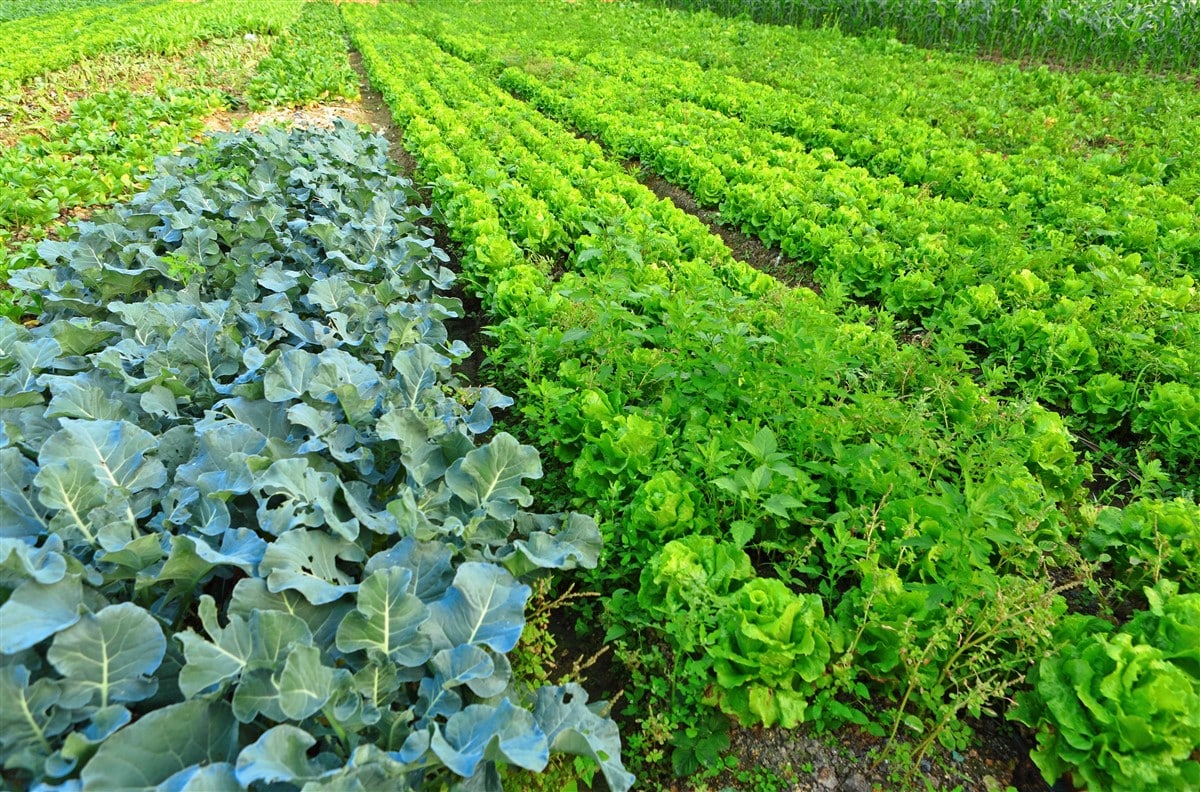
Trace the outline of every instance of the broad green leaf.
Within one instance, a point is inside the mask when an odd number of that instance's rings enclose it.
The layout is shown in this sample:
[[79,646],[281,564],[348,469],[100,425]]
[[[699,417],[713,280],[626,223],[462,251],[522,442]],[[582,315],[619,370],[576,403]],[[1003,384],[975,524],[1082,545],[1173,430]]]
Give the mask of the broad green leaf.
[[56,635],[47,653],[47,658],[57,671],[66,678],[64,685],[69,690],[91,690],[93,700],[101,709],[111,703],[139,701],[153,694],[157,686],[156,681],[147,677],[159,667],[166,649],[166,642],[159,624],[149,613],[136,605],[127,602],[106,607],[94,615],[85,616],[73,626]]
[[70,356],[83,355],[96,350],[105,341],[120,333],[119,326],[108,322],[95,322],[89,319],[81,318],[60,319],[50,324],[49,330],[62,349],[63,354]]
[[193,700],[154,710],[115,734],[102,744],[84,768],[81,775],[84,790],[137,790],[152,789],[181,771],[198,764],[206,765],[232,761],[237,749],[237,723],[224,703]]
[[285,782],[303,782],[317,777],[322,773],[307,757],[308,750],[316,744],[316,738],[300,728],[285,724],[268,729],[256,742],[243,748],[237,757],[236,772],[237,780],[246,789],[256,782],[266,783]]
[[423,708],[417,709],[423,719],[427,721],[452,715],[461,709],[461,694],[453,689],[474,681],[491,677],[497,668],[486,650],[471,644],[463,644],[451,649],[444,649],[432,657],[431,664],[434,674],[421,680],[419,688],[419,698],[423,700]]
[[451,717],[443,727],[435,727],[430,743],[431,749],[446,766],[458,775],[469,778],[474,775],[480,763],[486,760],[506,762],[539,773],[548,763],[549,749],[545,735],[530,712],[516,707],[506,698],[496,706],[478,704],[470,706]]
[[223,628],[219,624],[215,602],[211,596],[202,594],[198,607],[198,614],[205,631],[211,640],[206,640],[190,629],[175,635],[182,645],[187,662],[181,670],[178,681],[181,692],[189,698],[213,689],[224,681],[237,677],[249,662],[254,652],[254,634],[248,620],[231,614],[228,625]]
[[68,458],[41,467],[34,480],[40,502],[45,506],[59,511],[52,517],[51,528],[72,543],[95,544],[98,531],[91,518],[91,513],[104,505],[111,493],[96,479],[91,465],[82,459]]
[[0,708],[0,744],[5,768],[22,768],[35,773],[40,773],[44,761],[54,751],[50,741],[72,725],[72,718],[68,709],[57,707],[63,694],[58,682],[43,678],[30,683],[30,673],[24,665],[0,665],[0,701],[5,702]]
[[390,548],[371,557],[364,568],[364,574],[370,575],[379,570],[394,566],[401,566],[409,569],[414,574],[408,588],[427,604],[440,598],[452,583],[454,575],[452,548],[447,543],[437,541],[423,542],[411,537],[407,537]]
[[401,567],[378,569],[361,583],[357,596],[357,609],[346,615],[338,629],[336,640],[338,649],[344,652],[375,649],[401,666],[416,667],[426,663],[432,652],[432,645],[428,635],[420,631],[420,627],[429,617],[429,610],[416,595],[408,592],[413,575],[411,570]]
[[616,723],[609,718],[602,717],[587,706],[588,695],[580,685],[571,684],[561,687],[544,687],[537,690],[533,712],[553,751],[591,757],[599,766],[613,792],[626,792],[634,782],[634,776],[625,770],[620,760],[621,743]]
[[23,456],[17,448],[0,448],[0,538],[11,538],[20,539],[37,537],[46,531],[46,509],[36,499],[33,493],[33,482],[38,469],[37,465]]
[[70,574],[53,583],[43,585],[31,579],[21,583],[0,608],[0,653],[11,654],[30,648],[48,637],[55,635],[79,622],[83,601],[83,589],[79,574]]
[[48,440],[39,454],[39,463],[44,470],[48,465],[60,464],[67,460],[77,460],[90,468],[96,482],[105,487],[110,487],[126,494],[162,486],[166,480],[166,468],[157,460],[146,456],[157,447],[157,440],[152,434],[127,421],[61,419],[62,429]]
[[92,755],[97,747],[115,732],[129,723],[132,719],[132,713],[123,705],[112,705],[92,712],[90,720],[84,729],[77,727],[67,734],[60,752],[46,761],[47,773],[58,778],[72,773],[80,761]]
[[313,605],[299,591],[285,590],[275,593],[269,591],[264,580],[260,578],[243,578],[235,587],[229,610],[230,618],[236,615],[249,619],[255,609],[265,612],[278,611],[299,617],[311,631],[313,645],[328,646],[333,644],[336,630],[345,614],[354,608],[350,602],[344,601],[321,605]]
[[242,421],[229,420],[208,424],[198,423],[196,438],[197,446],[195,456],[177,469],[178,482],[193,484],[203,493],[223,498],[248,493],[253,487],[253,477],[246,460],[263,452],[268,440],[258,429]]
[[60,536],[52,535],[47,537],[40,547],[34,547],[22,539],[0,537],[0,587],[13,588],[27,580],[32,580],[42,584],[49,584],[61,580],[67,571],[67,561],[63,553],[64,545]]
[[353,689],[365,698],[368,705],[379,708],[383,707],[398,696],[400,692],[398,681],[398,669],[393,663],[376,661],[368,664],[355,674],[353,680]]
[[290,589],[300,592],[314,605],[329,603],[357,590],[358,584],[337,565],[339,559],[346,562],[360,562],[365,558],[361,548],[351,542],[324,532],[300,528],[289,531],[275,540],[266,550],[260,566],[260,573],[266,577],[269,590],[276,593]]
[[233,765],[227,762],[219,762],[211,764],[195,764],[174,774],[154,788],[154,792],[242,792],[243,788],[238,782]]
[[160,572],[156,576],[156,581],[178,581],[181,588],[189,590],[195,587],[201,579],[217,566],[228,565],[240,569],[247,574],[253,574],[268,544],[250,530],[242,527],[236,531],[227,531],[221,536],[221,549],[213,549],[207,541],[198,537],[176,536],[171,539],[170,555]]
[[[518,531],[527,534],[527,538],[516,540],[511,544],[517,553],[501,560],[516,577],[537,569],[555,569],[594,568],[598,562],[602,539],[597,525],[591,517],[575,513],[568,514],[564,520],[561,515],[530,515],[518,513],[516,523]],[[543,530],[529,530],[535,527]]]
[[437,384],[439,371],[447,371],[451,360],[439,354],[431,347],[425,344],[418,344],[397,353],[394,361],[399,379],[405,406],[415,408],[421,403],[423,394]]
[[[332,668],[321,664],[321,651],[317,647],[300,645],[292,649],[277,680],[280,698],[280,707],[290,720],[301,721],[319,711],[335,691],[335,679],[339,674]],[[349,672],[342,670],[340,675],[347,676]]]
[[264,397],[271,402],[285,402],[299,400],[308,390],[317,365],[316,355],[303,350],[285,350],[264,373]]
[[446,482],[452,492],[474,509],[483,509],[497,519],[512,519],[517,512],[517,505],[526,506],[532,504],[532,495],[521,482],[523,478],[541,478],[542,470],[536,448],[520,445],[516,439],[507,433],[500,433],[488,444],[472,451],[449,467],[445,476]]
[[125,404],[121,396],[118,383],[97,373],[91,375],[57,376],[44,376],[41,381],[49,385],[52,395],[46,410],[46,418],[71,418],[89,420],[103,420],[124,421],[136,419],[133,413]]
[[333,499],[340,492],[341,484],[336,474],[317,470],[303,457],[279,459],[255,479],[255,488],[259,502],[257,514],[260,529],[279,536],[300,526],[320,527],[327,526],[351,542],[358,536],[358,521],[351,516],[345,520],[339,519]]
[[524,608],[531,591],[529,587],[516,582],[507,571],[494,565],[476,562],[467,562],[459,566],[452,585],[442,599],[430,604],[431,617],[428,623],[435,650],[450,648],[463,644],[483,644],[501,654],[513,649],[519,639],[525,623]]
[[218,385],[221,380],[236,374],[240,368],[240,350],[237,343],[218,322],[207,319],[191,319],[184,323],[171,337],[166,349],[173,358],[176,366],[188,364],[195,367],[199,375],[214,385]]
[[272,721],[281,722],[288,720],[288,716],[281,707],[281,693],[275,676],[266,668],[256,668],[245,672],[237,683],[232,700],[233,713],[241,723],[250,723],[261,715]]

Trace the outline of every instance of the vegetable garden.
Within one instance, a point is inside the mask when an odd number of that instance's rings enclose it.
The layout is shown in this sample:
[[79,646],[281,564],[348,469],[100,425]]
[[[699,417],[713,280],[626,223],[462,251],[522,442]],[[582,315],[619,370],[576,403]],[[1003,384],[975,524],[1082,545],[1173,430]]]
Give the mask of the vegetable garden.
[[[998,728],[1013,734],[1044,781],[1093,790],[1196,789],[1200,780],[1200,94],[1187,75],[1055,70],[924,50],[875,34],[859,37],[637,3],[437,0],[404,3],[16,0],[0,11],[0,175],[0,274],[0,746],[6,786],[23,790],[408,789],[790,788],[813,780],[813,768],[754,768],[732,737],[788,731],[874,745],[861,768],[881,788],[916,788],[930,760],[948,768]],[[350,124],[201,135],[210,116],[359,99],[360,81],[385,101],[395,144]],[[1189,65],[1186,31],[1151,57],[1156,67]],[[750,246],[775,262],[769,275],[742,260]]]

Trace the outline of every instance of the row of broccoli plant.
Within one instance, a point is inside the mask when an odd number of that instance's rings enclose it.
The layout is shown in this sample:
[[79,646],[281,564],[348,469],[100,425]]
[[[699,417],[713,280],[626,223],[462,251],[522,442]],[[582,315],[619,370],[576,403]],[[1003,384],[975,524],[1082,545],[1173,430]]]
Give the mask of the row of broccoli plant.
[[[1132,465],[1135,456],[1116,442],[1132,429],[1183,483],[1196,481],[1196,449],[1200,447],[1200,295],[1187,271],[1200,249],[1200,232],[1161,240],[1161,259],[1146,275],[1142,254],[1079,248],[1065,233],[1047,250],[1027,241],[1000,211],[942,199],[928,199],[893,178],[880,180],[833,157],[810,153],[796,141],[631,84],[623,76],[646,68],[628,60],[605,63],[613,77],[586,64],[564,61],[552,67],[532,48],[526,70],[505,69],[498,83],[689,189],[702,205],[719,206],[724,217],[799,260],[815,262],[817,279],[825,285],[836,279],[857,298],[878,299],[898,317],[938,332],[937,349],[966,363],[982,362],[993,382],[1072,411],[1076,426],[1107,442],[1104,448]],[[484,51],[442,35],[457,52],[475,57]],[[967,348],[983,351],[969,359]]]
[[341,124],[334,130],[227,135],[187,156],[163,160],[149,190],[41,250],[48,266],[19,273],[20,287],[39,294],[45,311],[35,328],[2,322],[0,537],[0,755],[8,778],[44,789],[287,789],[408,788],[465,779],[469,788],[498,789],[503,765],[541,771],[553,751],[591,757],[615,791],[630,788],[615,725],[577,684],[529,689],[507,659],[522,635],[531,579],[552,570],[595,566],[601,542],[594,520],[578,514],[536,514],[525,481],[542,476],[538,451],[493,428],[492,410],[513,403],[494,389],[467,387],[451,371],[470,351],[448,335],[445,320],[461,315],[460,302],[445,295],[453,281],[410,182],[390,172],[383,140]]
[[[846,721],[917,731],[925,749],[934,739],[962,745],[962,715],[986,710],[1015,691],[1033,659],[1068,640],[1057,626],[1065,604],[1044,582],[1046,564],[1071,563],[1068,539],[1090,531],[1089,557],[1107,562],[1128,587],[1171,576],[1195,591],[1200,511],[1189,501],[1141,501],[1126,510],[1077,508],[1084,476],[1058,418],[1035,407],[997,403],[971,383],[939,375],[910,348],[899,351],[882,333],[837,321],[806,295],[757,278],[738,280],[726,249],[705,241],[598,151],[504,94],[419,36],[381,32],[396,11],[347,9],[354,40],[405,132],[405,143],[441,201],[471,277],[496,319],[490,361],[523,389],[527,430],[551,441],[560,462],[560,496],[599,511],[610,544],[595,581],[606,588],[608,633],[634,678],[629,713],[646,727],[635,739],[643,759],[669,758],[680,772],[694,769],[720,751],[721,721],[698,721],[693,707],[707,700],[747,723],[836,725]],[[1185,777],[1188,727],[1177,712],[1148,715],[1169,724],[1169,747],[1146,751],[1164,778]],[[551,260],[559,230],[583,234],[564,257]],[[1097,760],[1111,768],[1138,751],[1127,742]],[[1158,547],[1176,548],[1147,568]],[[664,729],[673,734],[668,744],[653,741]],[[672,245],[669,221],[681,228]]]

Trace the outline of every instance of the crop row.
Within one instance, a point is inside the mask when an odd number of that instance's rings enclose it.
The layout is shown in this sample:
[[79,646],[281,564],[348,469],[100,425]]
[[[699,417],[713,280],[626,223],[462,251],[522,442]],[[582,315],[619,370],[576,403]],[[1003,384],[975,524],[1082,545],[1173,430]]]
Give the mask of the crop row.
[[809,150],[828,148],[849,165],[861,165],[877,177],[896,176],[907,184],[953,199],[1004,210],[1007,221],[1020,226],[1036,245],[1040,234],[1067,234],[1078,245],[1121,253],[1137,252],[1152,261],[1151,269],[1167,268],[1176,258],[1176,269],[1195,271],[1200,264],[1200,220],[1192,203],[1135,173],[1132,177],[1106,172],[1112,160],[1100,158],[1067,165],[1023,153],[1006,156],[987,151],[969,139],[954,136],[926,123],[914,123],[892,117],[856,114],[836,104],[836,96],[819,101],[701,68],[694,63],[643,53],[634,61],[625,53],[594,53],[579,61],[627,84],[630,90],[666,102],[675,100],[693,103],[746,123],[794,138]]
[[1128,0],[966,0],[950,4],[921,0],[885,3],[868,0],[659,0],[664,4],[685,9],[705,9],[732,16],[747,15],[760,22],[809,26],[827,25],[855,33],[888,31],[906,41],[923,46],[974,50],[1019,58],[1044,58],[1059,62],[1187,70],[1200,65],[1200,12],[1189,2],[1132,2]]
[[453,283],[412,184],[391,172],[384,141],[341,123],[335,130],[229,134],[181,157],[163,158],[148,190],[61,241],[39,246],[47,265],[18,275],[42,300],[41,324],[30,330],[0,318],[6,356],[0,364],[2,508],[0,638],[0,757],[8,780],[45,789],[319,789],[432,787],[465,777],[498,788],[497,762],[539,772],[553,752],[591,756],[617,792],[630,788],[614,723],[591,708],[579,686],[527,688],[507,657],[522,636],[531,574],[594,565],[601,538],[593,521],[580,515],[532,514],[526,481],[541,476],[538,452],[493,428],[492,410],[512,403],[493,389],[467,387],[451,371],[470,349],[448,336],[445,320],[461,315],[460,302],[445,295]]
[[[559,468],[548,471],[553,492],[567,502],[599,513],[609,549],[594,580],[605,588],[608,635],[632,662],[632,712],[656,698],[667,703],[668,728],[690,724],[694,707],[706,696],[743,721],[765,723],[911,722],[927,740],[963,734],[957,716],[1011,690],[1033,655],[1046,646],[1060,606],[1039,572],[1043,563],[1071,563],[1068,539],[1111,524],[1107,549],[1127,583],[1136,530],[1153,513],[1153,527],[1181,538],[1200,531],[1200,513],[1185,501],[1141,501],[1128,509],[1076,510],[1088,471],[1077,463],[1062,421],[1033,404],[1004,401],[892,339],[886,331],[836,317],[809,291],[788,289],[735,263],[721,243],[672,206],[657,200],[595,147],[555,125],[422,36],[382,32],[402,28],[408,10],[343,8],[372,81],[383,93],[462,253],[466,274],[494,319],[489,365],[521,395],[524,430],[550,444]],[[1169,574],[1195,577],[1187,552],[1168,560]],[[661,635],[679,654],[673,663],[645,636]],[[990,626],[960,644],[965,623]],[[757,573],[743,547],[758,557]]]
[[[11,188],[0,197],[0,243],[5,248],[0,275],[38,261],[30,242],[43,238],[72,210],[106,204],[139,188],[155,157],[166,154],[202,133],[205,117],[225,108],[241,82],[254,104],[302,104],[334,95],[356,96],[358,82],[348,62],[344,35],[335,9],[330,3],[309,3],[265,59],[253,42],[235,41],[186,53],[187,66],[179,70],[171,59],[162,58],[149,67],[158,74],[154,91],[135,93],[124,87],[100,88],[85,77],[81,87],[88,95],[63,108],[68,118],[41,128],[35,127],[0,155],[0,174]],[[2,313],[16,316],[29,307],[13,303],[12,292],[4,292]],[[38,89],[26,86],[31,102]],[[241,25],[232,17],[223,24]]]
[[69,10],[87,9],[98,6],[113,6],[128,2],[128,0],[7,0],[0,9],[0,23],[43,16]]
[[[1078,425],[1101,439],[1133,427],[1182,478],[1196,475],[1194,450],[1200,442],[1191,414],[1200,402],[1200,297],[1182,259],[1194,260],[1200,250],[1200,230],[1176,229],[1159,241],[1159,266],[1141,257],[1073,243],[1069,235],[1047,231],[1042,239],[1028,239],[1026,228],[1011,225],[1002,211],[924,195],[892,178],[878,179],[822,151],[811,152],[794,140],[656,91],[653,66],[605,61],[606,72],[572,61],[551,66],[533,50],[527,70],[505,69],[498,83],[692,191],[702,205],[720,206],[724,217],[799,260],[815,262],[817,279],[827,286],[836,279],[857,296],[878,299],[899,317],[915,319],[938,334],[933,345],[950,348],[974,345],[982,349],[973,359],[1024,393],[1075,409]],[[466,53],[478,53],[477,40],[441,37]]]
[[249,5],[235,0],[208,0],[198,3],[184,3],[163,0],[153,3],[128,3],[73,9],[0,23],[0,85],[23,82],[36,75],[66,66],[82,58],[113,50],[132,49],[168,54],[178,52],[194,40],[220,38],[248,32],[274,34],[284,31],[302,10],[300,0],[266,0]]
[[[803,107],[796,122],[809,134],[829,138],[823,145],[856,144],[840,154],[866,166],[885,149],[926,141],[961,149],[971,143],[988,152],[1068,175],[1089,168],[1163,187],[1192,203],[1200,194],[1200,174],[1195,117],[1200,116],[1200,98],[1187,80],[1123,74],[1030,70],[933,53],[827,31],[799,31],[712,16],[597,3],[579,3],[557,15],[545,15],[534,4],[506,3],[501,14],[489,7],[452,24],[461,3],[444,1],[415,8],[412,16],[429,23],[441,19],[442,29],[452,32],[486,23],[493,43],[515,34],[580,53],[621,47],[632,61],[664,55],[694,63],[709,71],[777,88]],[[895,129],[901,142],[881,146],[880,130]]]

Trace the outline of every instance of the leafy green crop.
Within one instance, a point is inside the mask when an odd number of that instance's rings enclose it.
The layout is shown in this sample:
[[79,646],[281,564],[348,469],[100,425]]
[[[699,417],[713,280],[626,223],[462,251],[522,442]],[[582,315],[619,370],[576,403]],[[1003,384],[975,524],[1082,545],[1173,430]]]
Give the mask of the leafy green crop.
[[1133,790],[1150,789],[1193,790],[1200,782],[1200,764],[1194,757],[1200,746],[1200,643],[1200,594],[1177,594],[1177,587],[1165,582],[1147,592],[1151,607],[1115,633],[1101,621],[1078,616],[1066,620],[1059,633],[1062,649],[1040,662],[1030,676],[1032,691],[1019,697],[1019,706],[1009,716],[1038,729],[1038,748],[1031,754],[1049,783],[1069,772],[1075,784],[1092,789]]
[[247,92],[251,107],[255,109],[268,105],[300,105],[339,97],[352,99],[358,96],[358,76],[350,66],[346,54],[346,42],[343,24],[333,3],[308,3],[297,20],[272,46],[270,54],[257,64],[258,73],[248,86]]
[[765,726],[778,724],[789,728],[804,720],[808,702],[822,683],[827,684],[826,668],[831,656],[830,626],[826,621],[820,599],[815,595],[797,595],[779,580],[758,578],[749,581],[734,594],[720,618],[721,628],[711,649],[717,681],[723,690],[717,696],[722,709],[744,721],[756,721]]
[[781,580],[757,577],[745,551],[705,536],[691,536],[668,543],[643,571],[637,601],[652,618],[648,625],[662,630],[676,651],[696,655],[704,667],[711,667],[719,689],[712,697],[724,711],[747,723],[792,727],[803,721],[809,701],[828,680],[825,673],[833,647],[842,641],[825,617],[819,596],[794,594]]
[[921,46],[998,53],[1015,58],[1034,58],[1090,64],[1094,62],[1133,68],[1147,66],[1185,70],[1197,66],[1196,40],[1200,30],[1200,18],[1192,4],[1173,2],[1137,3],[1126,0],[1087,0],[1078,3],[1061,0],[966,0],[948,6],[925,0],[910,0],[889,4],[849,0],[657,0],[663,4],[689,10],[704,9],[732,16],[747,14],[758,21],[803,26],[832,26],[848,32],[878,35],[882,30]]
[[389,173],[384,142],[343,124],[334,131],[230,135],[187,157],[163,161],[148,191],[41,250],[49,268],[24,270],[14,277],[45,306],[40,326],[0,323],[6,357],[0,365],[0,462],[5,490],[0,506],[0,685],[5,701],[0,751],[6,770],[55,788],[301,788],[312,790],[417,786],[462,777],[498,789],[497,763],[541,771],[553,750],[591,758],[615,790],[629,788],[616,728],[575,684],[527,693],[506,659],[522,634],[529,575],[595,565],[601,543],[594,521],[579,515],[532,515],[526,480],[542,475],[537,451],[492,428],[492,410],[512,403],[491,388],[466,388],[450,372],[469,350],[448,338],[444,320],[460,315],[459,301],[440,295],[452,282],[410,183]]

